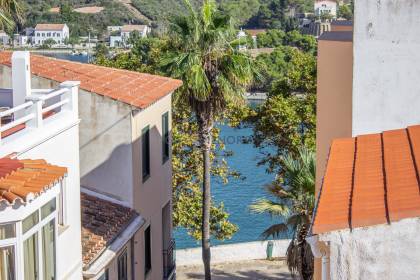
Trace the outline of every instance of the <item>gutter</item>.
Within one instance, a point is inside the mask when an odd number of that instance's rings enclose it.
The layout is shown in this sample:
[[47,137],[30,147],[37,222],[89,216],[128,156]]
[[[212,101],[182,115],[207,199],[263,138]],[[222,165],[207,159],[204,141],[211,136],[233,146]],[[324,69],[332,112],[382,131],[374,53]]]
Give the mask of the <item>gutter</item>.
[[88,279],[93,278],[103,271],[110,262],[112,262],[119,252],[131,239],[141,227],[145,221],[141,216],[137,216],[119,236],[113,241],[109,247],[105,249],[102,253],[87,269],[83,271],[83,277]]

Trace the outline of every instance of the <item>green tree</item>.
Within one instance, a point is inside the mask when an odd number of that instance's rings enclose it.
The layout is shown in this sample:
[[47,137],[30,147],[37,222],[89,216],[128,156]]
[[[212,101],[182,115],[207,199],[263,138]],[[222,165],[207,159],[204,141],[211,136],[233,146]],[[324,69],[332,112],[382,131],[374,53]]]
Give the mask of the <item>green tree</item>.
[[301,280],[311,280],[313,276],[313,257],[310,246],[305,239],[307,235],[313,211],[315,199],[315,169],[316,165],[314,153],[305,148],[300,148],[296,157],[290,154],[280,157],[283,170],[282,175],[278,177],[274,183],[266,188],[268,194],[272,196],[274,200],[263,198],[258,200],[250,207],[253,212],[260,213],[267,213],[273,216],[287,217],[285,222],[273,225],[266,229],[262,234],[263,238],[278,237],[292,229],[293,235],[286,254],[287,264],[294,279],[297,275]]
[[287,45],[296,47],[305,52],[315,53],[317,49],[317,42],[314,36],[301,34],[298,30],[294,30],[287,33],[284,39],[284,44]]
[[245,24],[248,20],[258,12],[260,5],[259,0],[220,0],[220,6],[221,10],[229,14],[236,22],[236,24],[241,25]]
[[55,46],[56,42],[54,39],[50,38],[48,39],[46,39],[42,44],[40,47],[42,49],[50,49],[54,44]]
[[353,8],[352,4],[342,4],[344,5],[340,5],[338,10],[337,13],[338,18],[344,18],[348,20],[352,20],[353,18]]
[[198,133],[199,147],[202,153],[203,174],[202,221],[202,253],[206,280],[211,279],[210,261],[211,257],[210,248],[211,193],[210,175],[211,167],[211,147],[213,143],[213,137],[212,132],[215,120],[225,111],[228,103],[241,98],[246,86],[251,83],[253,76],[252,61],[250,57],[232,47],[229,42],[235,39],[236,32],[229,17],[218,10],[214,1],[205,0],[200,12],[196,12],[188,0],[185,0],[189,16],[177,17],[172,24],[172,37],[173,52],[166,56],[162,64],[167,67],[174,76],[183,80],[183,86],[175,97],[178,101],[189,105],[193,113],[198,126]]
[[20,22],[22,19],[22,9],[19,3],[19,1],[15,0],[0,0],[0,29],[11,30],[13,30],[16,21]]
[[257,43],[258,47],[267,47],[274,48],[283,45],[286,34],[284,31],[276,29],[271,29],[267,31],[268,32],[258,34],[257,37]]
[[315,147],[316,123],[316,59],[312,54],[303,52],[295,48],[285,48],[284,59],[287,63],[283,68],[283,73],[273,82],[268,98],[265,103],[257,109],[256,116],[249,120],[254,123],[254,128],[253,141],[255,146],[260,148],[271,147],[275,148],[276,152],[267,153],[261,162],[262,165],[268,163],[268,172],[279,172],[281,165],[278,158],[287,153],[296,153],[299,147],[303,144],[313,151]]

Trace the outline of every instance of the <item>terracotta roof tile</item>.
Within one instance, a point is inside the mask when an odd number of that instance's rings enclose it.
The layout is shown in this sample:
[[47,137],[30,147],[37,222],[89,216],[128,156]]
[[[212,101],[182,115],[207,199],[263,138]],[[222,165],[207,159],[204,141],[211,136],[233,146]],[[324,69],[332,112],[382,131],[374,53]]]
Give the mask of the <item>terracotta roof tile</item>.
[[4,202],[9,205],[15,204],[16,202],[25,203],[33,199],[51,187],[63,178],[67,172],[66,168],[48,164],[45,160],[22,160],[6,158],[2,158],[0,161],[0,202]]
[[[68,80],[76,80],[81,82],[80,88],[95,93],[99,95],[106,96],[115,100],[143,109],[151,105],[163,97],[171,93],[182,85],[182,81],[159,76],[105,67],[89,64],[85,64],[45,57],[43,56],[31,55],[31,72],[41,77],[60,82]],[[0,52],[0,64],[11,66],[11,52]],[[143,96],[148,96],[147,102],[134,101]]]
[[82,247],[83,263],[85,268],[92,264],[103,252],[124,230],[138,215],[134,210],[87,194],[81,192],[82,234]]
[[420,217],[420,180],[419,176],[420,154],[420,126],[414,126],[407,129],[388,131],[378,134],[365,135],[354,138],[334,140],[331,149],[323,184],[321,188],[320,197],[318,201],[312,228],[312,232],[316,234],[342,229],[369,226],[393,222],[406,218]]
[[35,28],[35,30],[44,31],[60,31],[64,28],[65,24],[37,24]]

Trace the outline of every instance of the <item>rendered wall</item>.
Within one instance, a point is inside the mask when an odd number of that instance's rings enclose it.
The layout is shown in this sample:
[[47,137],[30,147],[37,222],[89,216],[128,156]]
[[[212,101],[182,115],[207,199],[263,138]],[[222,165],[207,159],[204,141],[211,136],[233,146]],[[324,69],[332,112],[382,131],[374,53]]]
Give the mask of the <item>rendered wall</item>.
[[354,46],[353,119],[353,135],[364,134],[405,127],[420,123],[419,107],[420,103],[420,66],[418,62],[420,58],[420,0],[392,0],[370,1],[364,1],[355,1]]
[[126,206],[133,207],[132,155],[131,136],[131,107],[121,102],[89,92],[81,90],[79,96],[79,115],[81,119],[80,130],[81,185],[86,188],[109,196],[120,201]]
[[325,168],[332,139],[343,137],[350,137],[352,130],[352,82],[353,60],[352,55],[353,47],[352,42],[344,41],[319,40],[318,45],[317,94],[317,136],[316,140],[317,148],[317,154],[316,185],[318,190],[325,172]]
[[396,279],[415,280],[419,279],[420,269],[420,241],[418,234],[420,231],[420,219],[417,218],[413,219],[407,219],[387,225],[382,225],[371,227],[354,229],[352,233],[348,230],[342,231],[338,231],[320,236],[323,241],[330,241],[330,272],[331,280],[367,279],[372,280]]
[[[145,224],[135,236],[135,263],[137,263],[135,275],[141,279],[149,279],[151,280],[163,278],[163,255],[162,212],[165,205],[171,201],[172,185],[172,177],[171,158],[164,162],[162,160],[162,115],[167,112],[169,113],[169,129],[171,132],[171,95],[168,95],[149,107],[139,112],[133,116],[133,129],[132,133],[133,139],[133,167],[135,171],[133,172],[135,208],[145,220]],[[142,179],[141,150],[141,132],[147,125],[150,128],[151,172],[150,176],[144,183]],[[148,273],[147,278],[142,278],[144,275],[144,231],[150,224],[151,232],[152,270]]]

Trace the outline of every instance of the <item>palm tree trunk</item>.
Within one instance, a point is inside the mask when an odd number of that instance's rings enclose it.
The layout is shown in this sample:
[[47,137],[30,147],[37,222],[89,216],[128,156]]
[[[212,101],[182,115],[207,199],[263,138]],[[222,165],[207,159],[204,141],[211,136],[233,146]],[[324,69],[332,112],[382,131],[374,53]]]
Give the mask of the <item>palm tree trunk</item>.
[[213,127],[213,123],[211,118],[207,118],[201,115],[198,119],[199,131],[200,143],[203,155],[203,186],[202,209],[203,214],[202,217],[202,256],[204,267],[205,276],[205,280],[211,280],[211,267],[210,263],[211,259],[210,242],[210,218],[211,196],[211,186],[210,177],[211,161],[210,157],[212,141],[212,137],[211,132]]

